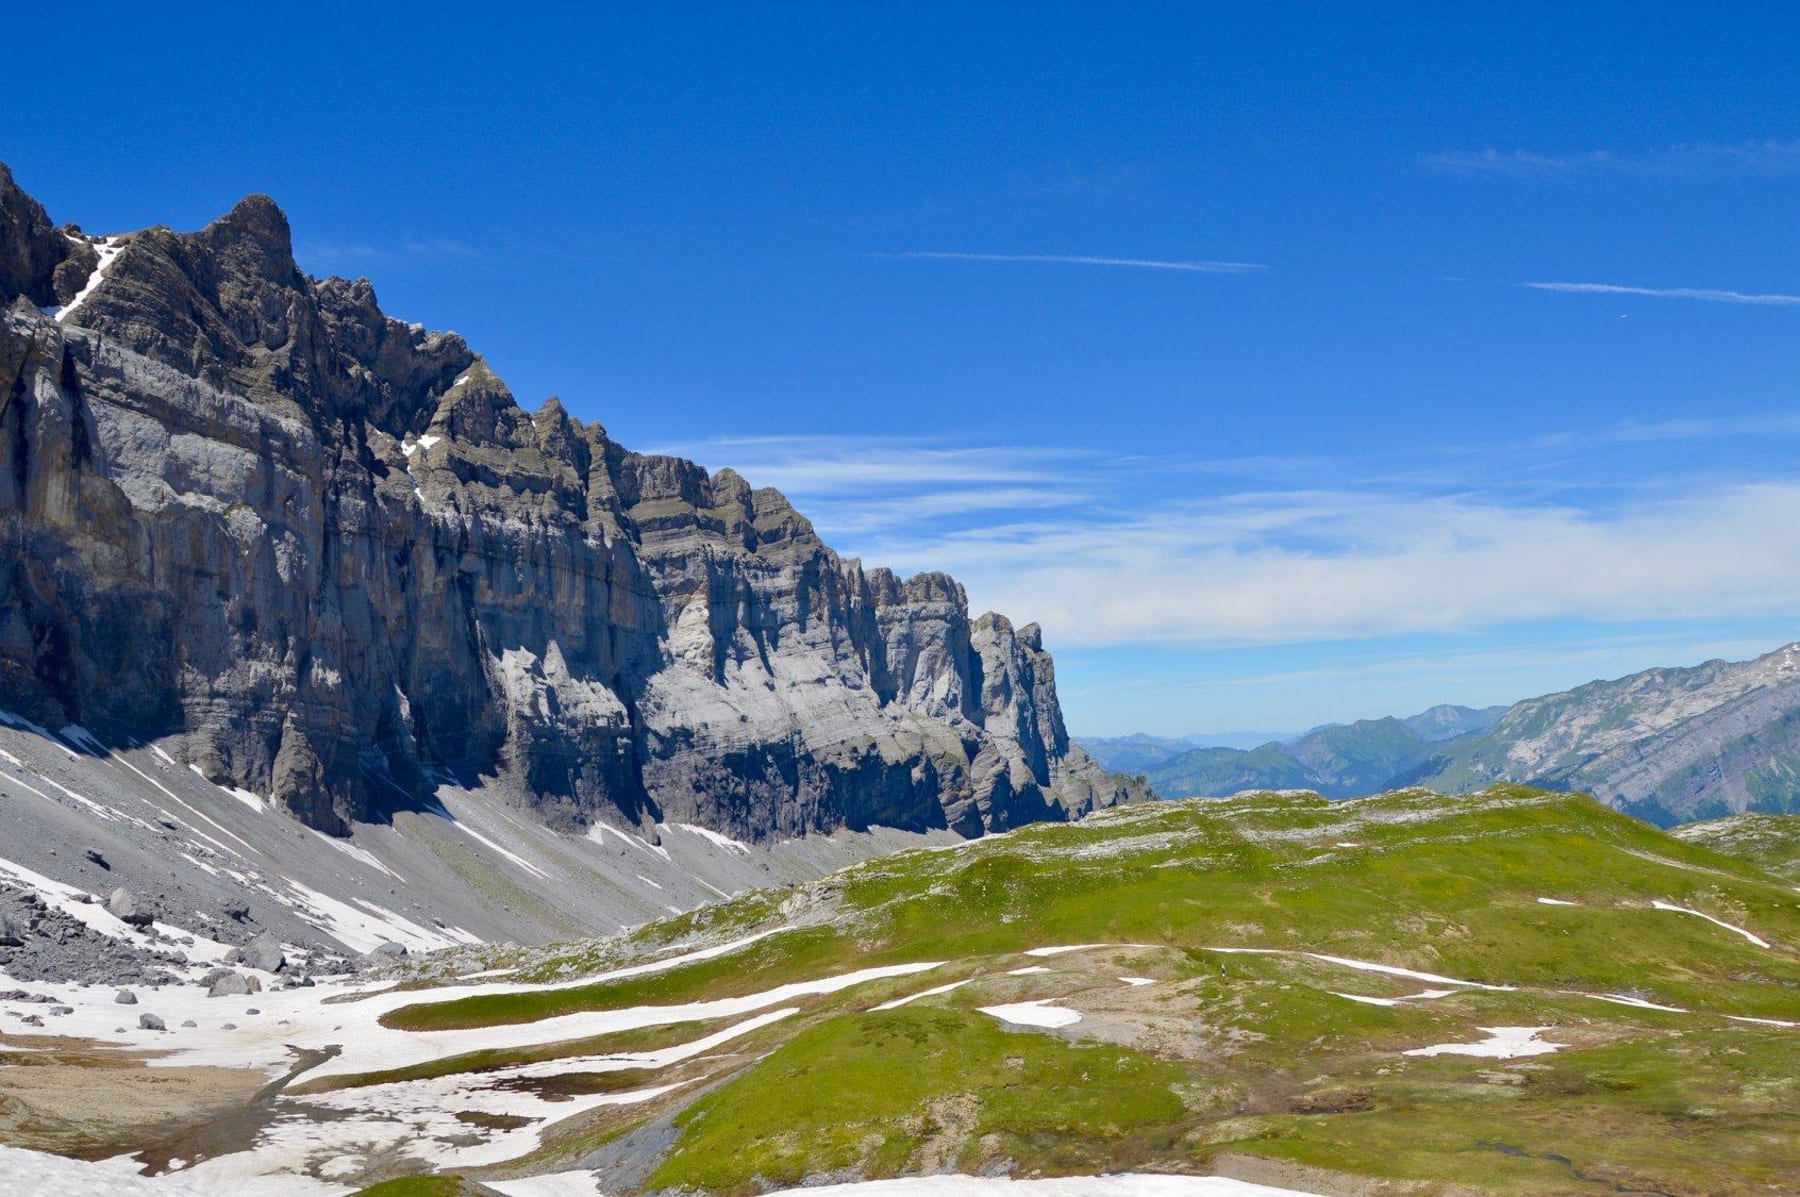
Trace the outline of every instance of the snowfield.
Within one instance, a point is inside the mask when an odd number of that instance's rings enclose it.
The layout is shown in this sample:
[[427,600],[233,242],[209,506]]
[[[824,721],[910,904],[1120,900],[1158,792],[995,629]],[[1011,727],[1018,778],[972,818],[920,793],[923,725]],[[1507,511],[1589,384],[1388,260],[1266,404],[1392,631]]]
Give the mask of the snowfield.
[[1459,1055],[1506,1059],[1553,1053],[1568,1045],[1540,1041],[1538,1036],[1555,1028],[1547,1027],[1479,1027],[1488,1037],[1484,1041],[1471,1044],[1443,1044],[1408,1050],[1404,1054],[1410,1056],[1422,1057],[1444,1055]]

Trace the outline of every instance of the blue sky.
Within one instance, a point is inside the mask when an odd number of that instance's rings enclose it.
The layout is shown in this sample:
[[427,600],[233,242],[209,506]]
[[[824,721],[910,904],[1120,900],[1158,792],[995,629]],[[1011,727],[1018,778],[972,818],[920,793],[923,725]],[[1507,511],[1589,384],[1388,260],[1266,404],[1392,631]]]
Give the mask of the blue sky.
[[956,572],[976,605],[1043,622],[1072,727],[1089,733],[1284,729],[1447,702],[1493,703],[1653,665],[1754,654],[1800,633],[1800,369],[1800,97],[1789,60],[1800,18],[1780,7],[1267,5],[776,6],[481,9],[313,6],[305,19],[201,6],[155,22],[104,5],[14,14],[13,37],[66,48],[70,65],[8,95],[0,155],[55,216],[95,231],[202,224],[254,190],[282,201],[308,271],[370,276],[391,313],[464,332],[530,407],[552,393],[632,447],[672,449],[787,490],[837,548],[872,562]]

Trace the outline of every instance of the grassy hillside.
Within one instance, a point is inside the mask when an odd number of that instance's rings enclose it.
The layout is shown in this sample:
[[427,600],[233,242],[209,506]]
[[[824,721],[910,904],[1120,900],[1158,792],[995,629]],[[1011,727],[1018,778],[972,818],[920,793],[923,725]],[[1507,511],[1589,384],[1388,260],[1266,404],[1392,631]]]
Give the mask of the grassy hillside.
[[[792,1014],[760,1024],[706,1056],[630,1078],[647,1100],[592,1109],[548,1129],[532,1156],[485,1171],[500,1176],[652,1156],[633,1184],[736,1194],[806,1179],[950,1170],[1056,1174],[1298,1167],[1503,1193],[1764,1193],[1800,1187],[1800,1027],[1800,973],[1800,912],[1792,886],[1754,863],[1666,835],[1587,799],[1500,786],[1461,800],[1414,792],[1348,802],[1258,794],[1224,802],[1145,805],[942,850],[911,852],[865,864],[797,890],[726,903],[639,931],[636,948],[769,933],[743,949],[643,977],[404,1005],[383,1021],[422,1034],[445,1028],[509,1028],[584,1011],[707,1002],[879,966],[932,966],[828,992],[779,997]],[[570,1057],[639,1050],[713,1034],[737,1016],[563,1046]],[[1411,1050],[1483,1042],[1492,1027],[1531,1028],[1556,1051],[1511,1059]],[[527,978],[567,978],[604,961],[599,948],[579,946],[532,960]],[[544,1084],[556,1049],[541,1046],[430,1066],[488,1071],[529,1059]],[[334,1078],[336,1087],[397,1078]]]

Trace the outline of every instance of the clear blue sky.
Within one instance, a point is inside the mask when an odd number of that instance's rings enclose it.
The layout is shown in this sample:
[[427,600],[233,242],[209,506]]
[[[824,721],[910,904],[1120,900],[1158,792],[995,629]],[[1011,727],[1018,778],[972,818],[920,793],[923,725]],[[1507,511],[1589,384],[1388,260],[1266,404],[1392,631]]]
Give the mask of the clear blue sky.
[[42,50],[0,114],[0,155],[55,216],[94,231],[203,224],[248,191],[272,193],[290,213],[303,268],[372,278],[389,312],[465,333],[530,407],[552,393],[635,448],[669,447],[789,490],[834,545],[867,560],[957,572],[978,604],[1044,623],[1073,727],[1086,732],[1282,729],[1451,701],[1493,703],[1653,664],[1754,653],[1800,634],[1800,298],[1800,19],[1782,6],[1033,5],[640,7],[582,10],[308,5],[300,17],[231,6],[147,19],[134,9],[29,7],[8,17],[8,41]]

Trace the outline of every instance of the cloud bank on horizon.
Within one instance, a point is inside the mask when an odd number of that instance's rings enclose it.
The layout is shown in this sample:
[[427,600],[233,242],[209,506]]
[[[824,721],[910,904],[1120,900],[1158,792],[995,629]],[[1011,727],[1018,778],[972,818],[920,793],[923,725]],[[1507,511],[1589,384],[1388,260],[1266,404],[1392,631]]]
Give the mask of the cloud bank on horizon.
[[[1476,447],[1432,446],[1373,461],[1302,459],[1194,460],[1018,446],[972,447],[890,439],[811,437],[730,439],[661,447],[711,463],[728,461],[755,484],[777,486],[808,511],[824,537],[847,554],[905,569],[944,569],[962,580],[974,605],[1041,622],[1057,645],[1160,645],[1213,648],[1471,632],[1502,625],[1564,620],[1612,624],[1768,616],[1790,611],[1800,587],[1800,483],[1773,470],[1761,476],[1689,475],[1645,463],[1679,461],[1695,442],[1724,439],[1794,442],[1800,421],[1775,412],[1765,417],[1618,425],[1586,434]],[[1551,478],[1513,466],[1548,455],[1561,459]]]

